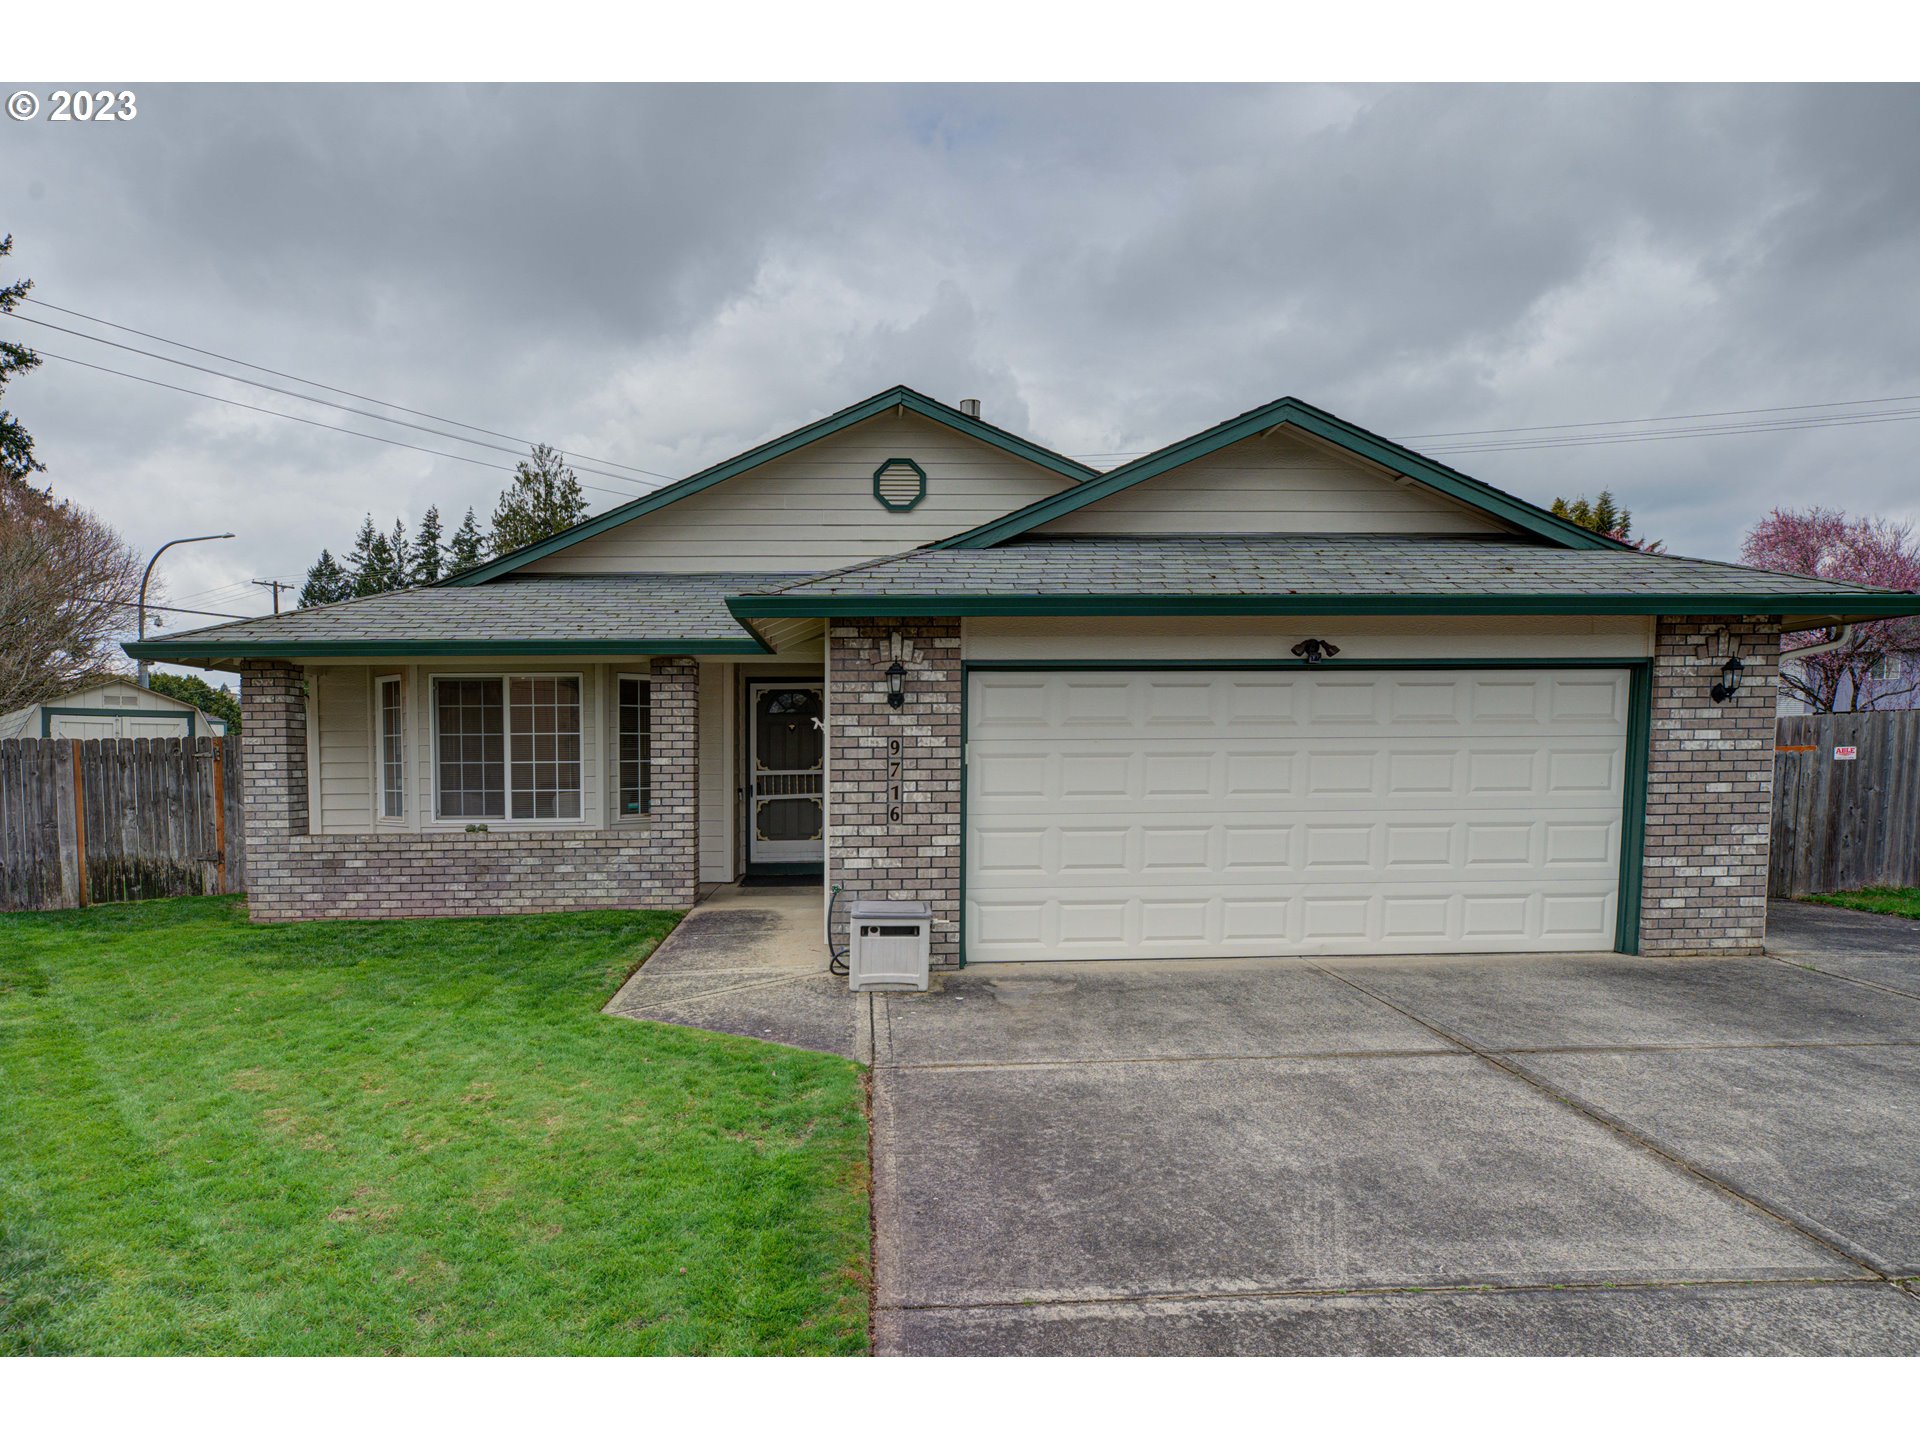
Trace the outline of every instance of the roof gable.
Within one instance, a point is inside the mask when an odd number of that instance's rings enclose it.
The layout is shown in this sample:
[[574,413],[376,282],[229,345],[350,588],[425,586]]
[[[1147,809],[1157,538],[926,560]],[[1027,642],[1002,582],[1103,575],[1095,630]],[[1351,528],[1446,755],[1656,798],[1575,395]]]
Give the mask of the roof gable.
[[1387,439],[1377,436],[1293,397],[1285,397],[1172,444],[965,533],[935,543],[934,548],[982,548],[996,545],[1127,489],[1170,472],[1245,440],[1287,425],[1415,481],[1442,495],[1548,543],[1571,549],[1627,548]]
[[485,583],[654,512],[898,407],[1078,483],[1100,474],[1096,470],[973,417],[902,385],[894,387],[637,499],[586,520],[547,539],[438,582],[442,585],[467,586]]

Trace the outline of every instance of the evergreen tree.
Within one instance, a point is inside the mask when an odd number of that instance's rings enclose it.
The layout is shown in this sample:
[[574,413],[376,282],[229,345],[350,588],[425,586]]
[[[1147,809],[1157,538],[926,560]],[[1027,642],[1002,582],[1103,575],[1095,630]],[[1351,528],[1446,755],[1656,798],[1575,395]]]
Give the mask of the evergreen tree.
[[587,505],[576,475],[558,451],[546,445],[535,445],[530,460],[519,463],[513,480],[502,494],[492,517],[492,552],[497,556],[535,543],[572,526],[586,515]]
[[397,517],[389,539],[389,545],[392,552],[392,568],[389,574],[390,583],[388,589],[403,588],[411,583],[412,547],[407,537],[403,518]]
[[368,544],[366,562],[355,572],[355,596],[360,597],[382,594],[397,588],[399,565],[388,535],[376,532]]
[[323,549],[319,558],[307,573],[306,580],[298,596],[297,605],[301,608],[334,603],[351,597],[354,592],[352,576],[339,564],[327,549]]
[[379,593],[378,588],[369,588],[369,581],[375,578],[376,546],[384,545],[384,537],[380,536],[369,513],[358,531],[353,546],[344,558],[344,565],[352,584],[352,594],[359,595]]
[[448,545],[446,559],[446,574],[456,573],[479,566],[487,557],[486,541],[479,530],[474,510],[470,507]]
[[[35,458],[33,436],[6,410],[0,407],[0,482],[23,481],[31,474],[44,468]],[[0,338],[0,393],[12,378],[36,368],[42,361],[29,347]],[[0,313],[11,313],[33,284],[29,279],[0,286]],[[10,234],[0,238],[0,258],[10,253],[13,239]]]
[[1592,503],[1583,495],[1570,502],[1562,497],[1556,498],[1551,507],[1552,514],[1596,533],[1622,539],[1630,537],[1631,513],[1619,507],[1610,490],[1604,488]]
[[445,561],[442,551],[442,526],[437,506],[432,506],[424,513],[410,556],[409,579],[412,585],[428,585],[437,581],[443,573]]

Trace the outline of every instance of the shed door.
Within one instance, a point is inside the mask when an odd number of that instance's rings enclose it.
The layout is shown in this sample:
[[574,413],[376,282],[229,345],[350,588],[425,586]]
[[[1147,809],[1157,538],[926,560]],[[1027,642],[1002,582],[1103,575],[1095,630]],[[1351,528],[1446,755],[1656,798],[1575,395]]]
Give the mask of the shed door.
[[968,700],[965,947],[969,961],[1612,949],[1622,840],[1629,673],[1612,670],[1290,671],[972,671]]

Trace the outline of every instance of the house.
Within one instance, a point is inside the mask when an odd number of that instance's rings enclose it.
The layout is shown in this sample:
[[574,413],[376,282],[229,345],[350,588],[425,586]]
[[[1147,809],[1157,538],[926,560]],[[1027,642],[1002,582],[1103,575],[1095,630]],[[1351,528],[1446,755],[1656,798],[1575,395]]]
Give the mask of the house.
[[[1840,710],[1901,710],[1920,709],[1920,651],[1887,653],[1868,668],[1862,694],[1856,697],[1854,686],[1843,677],[1837,698]],[[1783,674],[1778,707],[1780,716],[1798,716],[1816,713],[1808,700],[1785,685]],[[1789,660],[1783,670],[1794,664]]]
[[179,738],[226,734],[226,722],[199,710],[190,703],[143,688],[130,681],[112,679],[0,716],[0,740],[32,738],[114,739],[141,738]]
[[857,894],[931,901],[937,961],[1586,950],[1753,951],[1763,938],[1780,631],[1920,610],[1920,597],[1628,549],[1296,399],[1279,400],[1102,473],[946,404],[899,386],[438,585],[171,636],[127,648],[142,656],[241,672],[252,914],[260,920],[690,905],[702,883],[784,872]]

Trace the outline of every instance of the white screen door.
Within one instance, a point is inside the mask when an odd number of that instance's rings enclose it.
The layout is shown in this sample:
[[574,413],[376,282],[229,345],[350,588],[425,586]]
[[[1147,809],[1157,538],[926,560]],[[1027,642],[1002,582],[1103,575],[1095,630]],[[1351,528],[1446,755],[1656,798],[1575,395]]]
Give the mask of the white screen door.
[[816,683],[749,685],[749,743],[751,764],[749,861],[756,863],[795,864],[821,863],[824,857],[823,830],[824,729],[822,688]]

